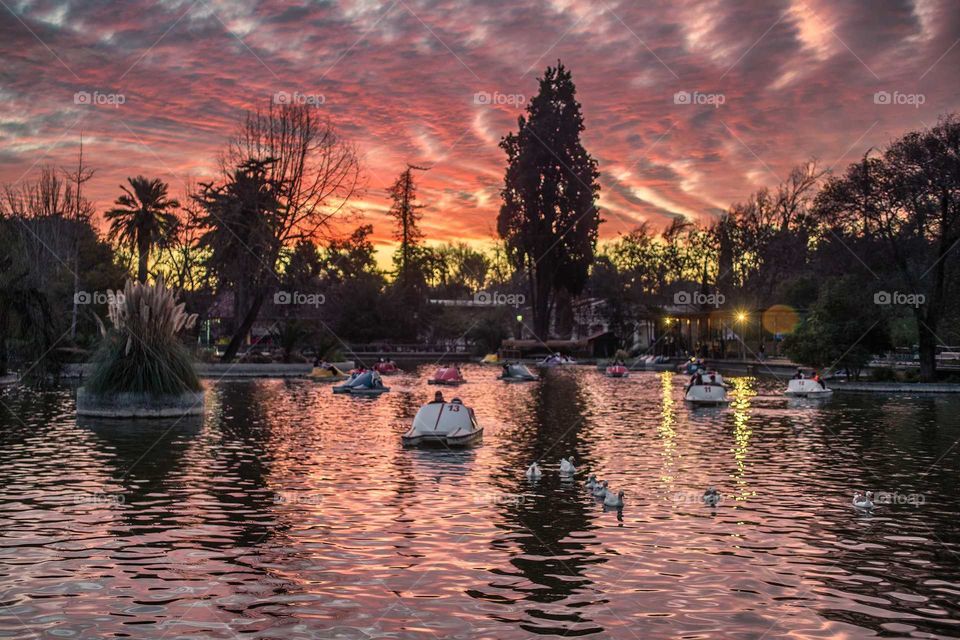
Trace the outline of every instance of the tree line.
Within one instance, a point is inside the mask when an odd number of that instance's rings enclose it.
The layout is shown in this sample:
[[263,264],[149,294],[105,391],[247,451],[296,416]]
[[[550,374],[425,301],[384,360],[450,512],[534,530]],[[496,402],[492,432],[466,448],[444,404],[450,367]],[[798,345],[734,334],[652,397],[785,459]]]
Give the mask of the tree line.
[[[706,223],[677,218],[661,230],[646,222],[608,242],[600,243],[599,166],[582,143],[585,121],[570,71],[559,62],[539,79],[539,91],[500,145],[507,159],[495,240],[482,249],[460,242],[429,246],[419,226],[425,207],[417,197],[417,176],[429,168],[408,165],[388,191],[397,247],[391,269],[377,265],[371,227],[354,208],[364,180],[357,149],[312,105],[269,104],[246,114],[218,159],[218,174],[175,197],[161,177],[131,176],[104,217],[107,232],[101,235],[85,187],[94,174],[80,153],[75,168],[43,168],[34,180],[4,188],[0,209],[0,373],[12,359],[43,379],[67,360],[83,358],[97,340],[96,315],[105,301],[94,294],[120,288],[129,273],[142,281],[159,276],[183,292],[191,310],[200,314],[199,332],[219,317],[224,362],[243,356],[250,332],[269,307],[272,339],[290,359],[304,344],[328,351],[357,342],[444,342],[466,338],[479,349],[495,349],[503,338],[515,334],[514,309],[498,307],[464,310],[430,303],[431,299],[469,299],[484,289],[525,293],[533,337],[567,336],[574,330],[573,301],[586,297],[602,301],[606,322],[629,350],[640,320],[665,314],[678,290],[722,293],[728,308],[762,309],[775,304],[791,305],[803,318],[784,342],[790,356],[814,366],[861,367],[870,356],[898,345],[917,345],[923,379],[936,376],[936,348],[956,341],[958,310],[954,296],[960,228],[960,120],[951,113],[928,129],[907,134],[838,171],[827,171],[813,160],[798,166],[777,186],[757,191]],[[323,296],[314,310],[277,303],[276,295],[289,290]],[[888,302],[875,296],[898,294]]]

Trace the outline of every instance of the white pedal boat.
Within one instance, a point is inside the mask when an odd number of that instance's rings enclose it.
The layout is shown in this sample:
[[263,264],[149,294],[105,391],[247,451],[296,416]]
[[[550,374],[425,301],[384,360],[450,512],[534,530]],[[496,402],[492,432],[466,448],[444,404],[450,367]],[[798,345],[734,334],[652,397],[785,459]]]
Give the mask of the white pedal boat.
[[812,398],[824,398],[832,396],[833,390],[822,386],[818,381],[811,379],[791,379],[788,384],[785,395],[793,397]]
[[478,425],[473,410],[455,399],[451,402],[431,402],[421,407],[414,418],[413,425],[402,437],[403,446],[417,446],[423,444],[438,444],[450,447],[461,446],[468,446],[482,439],[483,428]]
[[728,403],[726,392],[726,388],[720,384],[709,384],[705,383],[700,385],[694,385],[687,387],[684,400],[696,405],[719,405]]
[[378,395],[390,391],[390,388],[383,385],[382,380],[377,372],[373,371],[364,371],[364,372],[352,375],[350,379],[343,383],[332,388],[333,393],[338,394],[365,395]]
[[497,378],[506,382],[519,382],[534,381],[539,378],[534,374],[523,364],[518,363],[509,365],[508,365],[506,370]]

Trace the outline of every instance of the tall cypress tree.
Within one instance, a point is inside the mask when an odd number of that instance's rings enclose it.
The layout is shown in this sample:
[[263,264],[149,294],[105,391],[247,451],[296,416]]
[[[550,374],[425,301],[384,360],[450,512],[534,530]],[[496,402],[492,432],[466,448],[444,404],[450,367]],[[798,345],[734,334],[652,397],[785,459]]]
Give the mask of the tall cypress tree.
[[534,332],[542,339],[547,338],[551,319],[556,304],[561,305],[560,312],[569,310],[570,297],[582,293],[594,255],[601,216],[596,205],[599,192],[597,163],[583,147],[579,136],[585,127],[570,72],[558,61],[557,67],[548,67],[539,82],[539,94],[527,105],[527,114],[518,119],[518,131],[503,138],[500,144],[508,159],[498,223],[498,233],[504,239],[513,265],[526,275],[533,314]]

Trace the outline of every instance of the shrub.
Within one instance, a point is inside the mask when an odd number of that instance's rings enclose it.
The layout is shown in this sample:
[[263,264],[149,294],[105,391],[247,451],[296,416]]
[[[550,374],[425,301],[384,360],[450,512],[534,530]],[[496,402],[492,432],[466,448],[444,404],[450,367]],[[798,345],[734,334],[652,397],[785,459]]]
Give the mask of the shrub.
[[893,382],[898,380],[895,369],[888,367],[876,367],[871,370],[871,380],[878,382]]
[[103,338],[96,355],[93,373],[85,386],[90,392],[103,394],[126,392],[149,393],[155,395],[200,391],[201,385],[188,351],[178,338],[179,333],[194,326],[197,316],[185,313],[184,304],[178,304],[173,290],[166,287],[160,278],[155,284],[149,285],[128,280],[123,291],[114,293],[108,305],[110,328],[100,327]]

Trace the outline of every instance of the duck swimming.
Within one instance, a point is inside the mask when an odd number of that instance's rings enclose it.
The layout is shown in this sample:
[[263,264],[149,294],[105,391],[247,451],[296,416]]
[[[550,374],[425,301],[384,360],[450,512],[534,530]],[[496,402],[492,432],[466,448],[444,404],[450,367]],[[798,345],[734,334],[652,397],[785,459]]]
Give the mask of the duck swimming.
[[569,460],[565,458],[561,458],[560,465],[560,472],[561,474],[570,476],[576,474],[576,468],[574,464],[574,459],[572,456]]
[[623,495],[624,497],[624,491],[620,490],[615,496],[612,491],[606,491],[604,498],[604,505],[608,507],[615,507],[619,508],[624,506]]
[[531,480],[539,480],[542,476],[542,472],[537,462],[535,460],[526,470],[526,477]]
[[872,500],[873,496],[873,492],[868,491],[865,495],[857,491],[854,495],[852,503],[855,508],[865,510],[871,510],[874,508],[874,504]]
[[711,486],[706,491],[703,495],[702,499],[704,503],[708,506],[712,507],[716,507],[719,503],[721,499],[721,495],[717,489]]
[[590,474],[585,484],[585,488],[590,491],[593,490],[597,483],[595,474]]
[[595,485],[592,491],[592,495],[599,498],[604,498],[607,490],[608,481],[601,481],[603,482],[598,481]]

